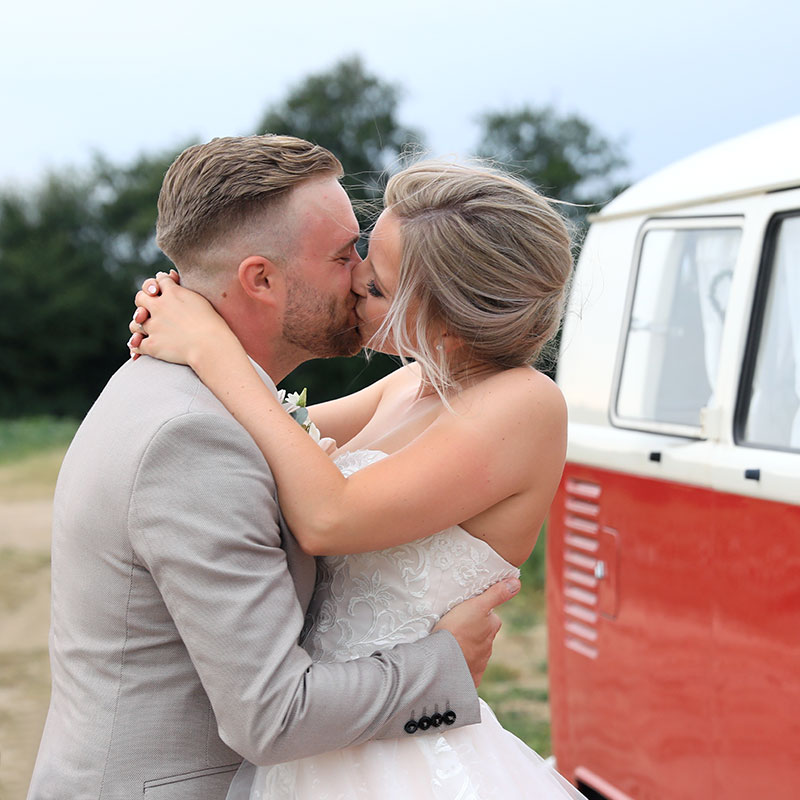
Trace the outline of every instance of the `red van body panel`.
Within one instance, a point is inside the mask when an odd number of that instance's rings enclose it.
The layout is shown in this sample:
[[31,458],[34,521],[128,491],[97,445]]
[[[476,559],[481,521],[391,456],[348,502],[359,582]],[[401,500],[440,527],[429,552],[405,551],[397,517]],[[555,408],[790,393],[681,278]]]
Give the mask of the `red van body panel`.
[[568,463],[551,511],[548,532],[548,615],[553,746],[559,769],[569,780],[607,785],[635,800],[794,798],[800,793],[800,507],[700,487]]

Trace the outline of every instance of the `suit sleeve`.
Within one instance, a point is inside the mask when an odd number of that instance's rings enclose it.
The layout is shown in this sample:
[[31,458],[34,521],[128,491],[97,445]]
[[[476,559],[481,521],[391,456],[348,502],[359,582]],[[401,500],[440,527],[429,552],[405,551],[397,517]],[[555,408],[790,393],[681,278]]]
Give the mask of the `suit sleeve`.
[[282,547],[274,481],[260,452],[245,431],[232,419],[213,414],[187,414],[166,422],[150,441],[138,469],[129,512],[129,531],[135,552],[155,580],[211,702],[223,741],[250,761],[262,765],[282,762],[377,738],[402,737],[407,720],[447,708],[456,713],[455,727],[480,721],[477,696],[456,640],[447,631],[343,664],[315,664],[297,643],[304,618]]

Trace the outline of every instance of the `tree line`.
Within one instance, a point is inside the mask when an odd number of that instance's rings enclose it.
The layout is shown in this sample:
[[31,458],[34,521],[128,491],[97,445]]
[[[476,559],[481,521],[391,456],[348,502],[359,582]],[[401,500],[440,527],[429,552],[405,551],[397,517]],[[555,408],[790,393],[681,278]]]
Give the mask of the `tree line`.
[[[143,155],[128,164],[116,164],[98,155],[88,169],[53,171],[33,189],[0,189],[0,417],[13,418],[35,415],[82,417],[112,373],[127,359],[126,343],[134,291],[144,278],[170,266],[155,244],[156,202],[163,174],[178,153],[193,142],[186,141],[165,152]],[[345,183],[362,225],[366,230],[377,215],[385,179],[412,153],[424,152],[424,134],[399,120],[400,87],[372,75],[356,57],[341,61],[325,72],[308,76],[265,112],[254,133],[287,133],[329,147],[341,160],[346,172]],[[560,115],[550,107],[528,107],[484,113],[473,154],[499,162],[561,202],[580,233],[588,210],[596,210],[622,189],[619,177],[627,162],[621,144],[607,138],[579,115]],[[292,389],[306,386],[314,403],[356,390],[395,366],[388,357],[317,360],[301,367],[285,381]]]

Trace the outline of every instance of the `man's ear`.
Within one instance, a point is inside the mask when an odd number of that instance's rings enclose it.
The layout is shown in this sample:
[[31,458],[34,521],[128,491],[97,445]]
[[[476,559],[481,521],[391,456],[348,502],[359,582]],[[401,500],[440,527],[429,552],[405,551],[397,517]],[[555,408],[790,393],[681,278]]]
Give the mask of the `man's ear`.
[[286,282],[283,271],[272,261],[262,256],[249,256],[240,263],[238,270],[238,279],[245,293],[253,300],[268,305],[274,305],[280,303],[285,293]]

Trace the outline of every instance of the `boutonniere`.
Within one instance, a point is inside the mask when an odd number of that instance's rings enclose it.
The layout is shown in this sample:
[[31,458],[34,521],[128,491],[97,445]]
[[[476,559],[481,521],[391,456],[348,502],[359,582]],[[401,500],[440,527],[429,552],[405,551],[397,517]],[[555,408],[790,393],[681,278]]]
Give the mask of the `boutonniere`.
[[320,431],[311,420],[307,408],[307,390],[305,387],[300,393],[294,392],[287,394],[285,390],[278,391],[278,398],[280,403],[287,412],[310,435],[315,442],[320,443]]

